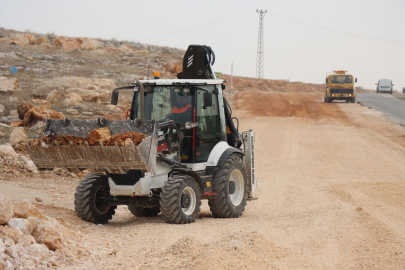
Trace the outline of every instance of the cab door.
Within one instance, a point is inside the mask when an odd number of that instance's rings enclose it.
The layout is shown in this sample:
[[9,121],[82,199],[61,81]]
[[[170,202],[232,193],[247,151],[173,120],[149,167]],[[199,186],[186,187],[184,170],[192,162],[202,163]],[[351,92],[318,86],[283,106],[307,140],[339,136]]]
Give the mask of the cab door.
[[218,100],[217,95],[212,94],[212,106],[208,107],[204,107],[204,93],[207,92],[211,93],[215,88],[214,84],[209,86],[199,87],[206,89],[206,91],[198,89],[197,88],[195,92],[196,96],[195,109],[195,121],[197,122],[197,126],[194,130],[194,134],[195,145],[195,162],[199,163],[202,162],[207,162],[209,155],[216,144],[222,139],[222,135],[220,126],[220,122]]

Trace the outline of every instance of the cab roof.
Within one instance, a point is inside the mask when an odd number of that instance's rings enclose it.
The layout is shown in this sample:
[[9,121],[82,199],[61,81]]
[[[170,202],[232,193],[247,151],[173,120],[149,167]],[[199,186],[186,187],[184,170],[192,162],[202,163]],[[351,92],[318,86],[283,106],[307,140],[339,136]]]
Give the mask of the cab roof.
[[[149,80],[140,80],[141,83],[147,85],[176,85],[176,84],[180,85],[184,85],[188,84],[193,85],[216,85],[224,83],[224,80],[220,79],[221,80],[205,79],[153,79]],[[136,85],[137,83],[138,82],[134,82],[130,84],[132,84]]]

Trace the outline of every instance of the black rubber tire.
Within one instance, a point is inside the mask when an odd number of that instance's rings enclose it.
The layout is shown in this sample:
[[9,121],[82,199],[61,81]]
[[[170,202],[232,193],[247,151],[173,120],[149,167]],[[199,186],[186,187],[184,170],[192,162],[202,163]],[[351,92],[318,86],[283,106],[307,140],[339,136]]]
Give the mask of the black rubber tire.
[[348,103],[351,101],[348,99],[345,100],[347,104]]
[[393,93],[392,89],[390,92],[391,96]]
[[[237,218],[242,215],[243,212],[247,203],[248,184],[247,175],[243,166],[243,161],[239,156],[232,154],[227,159],[223,165],[215,172],[212,183],[213,191],[218,194],[210,198],[208,203],[211,211],[214,217],[219,218]],[[231,175],[234,170],[238,170],[242,173],[243,179],[243,196],[241,201],[238,205],[234,205],[230,197],[230,179]]]
[[76,192],[74,196],[75,200],[74,202],[77,215],[86,221],[97,224],[104,224],[108,222],[112,218],[115,213],[116,206],[112,206],[101,208],[102,206],[97,206],[96,200],[101,191],[103,195],[109,195],[109,190],[108,179],[106,175],[99,173],[94,173],[86,176],[80,182],[76,189]]
[[[165,184],[162,188],[160,196],[160,210],[162,214],[163,219],[167,222],[173,224],[185,224],[194,222],[198,217],[200,211],[201,199],[201,195],[200,190],[197,183],[191,176],[185,175],[172,175]],[[183,211],[182,203],[183,193],[186,188],[191,188],[195,195],[195,206],[192,212],[188,214]]]
[[327,103],[331,103],[332,101],[332,99],[328,97],[326,97],[326,101]]
[[352,97],[354,98],[351,98],[350,102],[353,103],[357,102],[356,101],[356,97]]
[[160,207],[146,208],[141,207],[133,205],[129,205],[128,208],[131,213],[137,217],[153,217],[157,216],[160,212]]

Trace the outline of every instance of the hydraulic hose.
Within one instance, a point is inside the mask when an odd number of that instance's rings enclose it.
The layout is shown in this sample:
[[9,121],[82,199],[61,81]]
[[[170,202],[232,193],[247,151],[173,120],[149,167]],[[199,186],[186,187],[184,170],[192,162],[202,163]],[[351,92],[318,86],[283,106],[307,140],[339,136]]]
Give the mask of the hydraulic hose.
[[137,82],[140,92],[140,106],[141,118],[139,118],[143,121],[145,120],[144,103],[144,88],[142,83],[138,80],[135,81]]

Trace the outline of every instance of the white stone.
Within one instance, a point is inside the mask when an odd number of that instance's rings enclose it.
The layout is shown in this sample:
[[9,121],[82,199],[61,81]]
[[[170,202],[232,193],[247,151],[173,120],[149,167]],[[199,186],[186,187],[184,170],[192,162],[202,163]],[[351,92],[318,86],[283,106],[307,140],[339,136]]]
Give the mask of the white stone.
[[0,225],[5,224],[10,221],[10,220],[13,216],[13,205],[11,200],[6,196],[2,194],[0,194]]
[[12,146],[15,146],[19,144],[23,143],[27,141],[27,136],[23,127],[15,127],[10,135],[10,142]]
[[17,155],[13,148],[9,145],[0,145],[0,156],[9,156],[7,157],[17,158]]
[[24,221],[24,219],[20,218],[13,218],[9,220],[7,224],[11,227],[14,228],[19,228],[24,234],[28,234],[30,233]]
[[34,161],[29,160],[31,161],[29,161],[26,163],[24,168],[28,171],[31,172],[38,171],[37,168],[33,162]]

